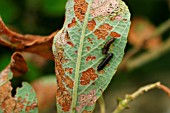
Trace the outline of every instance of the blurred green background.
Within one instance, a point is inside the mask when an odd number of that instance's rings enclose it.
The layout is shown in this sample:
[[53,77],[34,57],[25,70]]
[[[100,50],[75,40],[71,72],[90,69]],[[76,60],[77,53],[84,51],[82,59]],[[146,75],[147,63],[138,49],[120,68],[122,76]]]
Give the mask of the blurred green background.
[[[2,18],[6,25],[14,30],[23,34],[27,34],[48,35],[53,32],[61,28],[63,24],[64,20],[65,4],[67,0],[0,0],[0,14]],[[149,83],[160,81],[170,87],[170,51],[157,59],[150,62],[132,71],[128,72],[125,71],[119,72],[114,76],[111,83],[104,94],[105,102],[106,100],[106,105],[107,113],[109,113],[115,108],[116,104],[116,98],[120,97],[124,97],[125,94],[134,92],[138,88]],[[137,16],[141,16],[146,18],[153,23],[156,27],[162,23],[167,20],[170,16],[170,1],[166,0],[125,0],[131,12],[132,18]],[[170,113],[170,99],[162,92],[158,90],[154,90],[142,96],[134,102],[131,105],[130,109],[124,111],[124,113]],[[29,68],[29,72],[24,76],[19,79],[14,77],[13,81],[14,88],[19,85],[22,80],[30,82],[36,79],[45,75],[54,74],[54,61],[49,61],[42,65],[44,66],[40,66],[30,60],[27,61]],[[4,46],[0,45],[0,71],[6,67],[10,61],[10,57],[14,51]],[[164,41],[170,34],[170,30],[161,35]],[[126,49],[127,52],[131,46],[129,44]],[[98,112],[98,106],[95,111]]]

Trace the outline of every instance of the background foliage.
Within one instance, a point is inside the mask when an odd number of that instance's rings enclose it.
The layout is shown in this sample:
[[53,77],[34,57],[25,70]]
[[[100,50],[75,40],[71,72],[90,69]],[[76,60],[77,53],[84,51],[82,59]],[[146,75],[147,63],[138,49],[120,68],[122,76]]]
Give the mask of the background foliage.
[[[0,14],[6,25],[18,32],[25,34],[31,34],[48,35],[52,32],[62,27],[64,21],[64,17],[65,7],[66,0],[0,0]],[[169,59],[170,55],[170,51],[158,58],[132,71],[119,71],[113,79],[111,84],[105,93],[104,97],[106,102],[107,110],[108,112],[112,111],[116,104],[116,98],[122,97],[127,93],[134,91],[137,88],[146,84],[153,82],[160,81],[170,87],[170,61]],[[153,25],[157,26],[167,20],[170,16],[170,12],[168,4],[170,1],[166,0],[141,0],[143,1],[135,0],[125,0],[131,12],[133,18],[138,16],[143,17],[149,20]],[[125,113],[131,113],[135,112],[140,113],[140,111],[147,113],[152,113],[150,112],[159,113],[168,113],[170,102],[164,93],[157,91],[152,91],[146,95],[142,96],[134,102],[130,110],[126,110]],[[42,58],[41,62],[37,62],[37,60],[32,55],[27,55],[27,63],[29,67],[29,72],[24,76],[17,78],[15,78],[11,81],[14,87],[21,85],[21,81],[26,81],[31,82],[36,79],[45,75],[54,74],[54,61],[47,61]],[[10,60],[10,56],[12,55],[13,51],[6,47],[0,45],[0,71],[6,67]],[[166,40],[170,34],[170,30],[162,34],[162,39]],[[129,44],[126,49],[127,52],[133,46]]]

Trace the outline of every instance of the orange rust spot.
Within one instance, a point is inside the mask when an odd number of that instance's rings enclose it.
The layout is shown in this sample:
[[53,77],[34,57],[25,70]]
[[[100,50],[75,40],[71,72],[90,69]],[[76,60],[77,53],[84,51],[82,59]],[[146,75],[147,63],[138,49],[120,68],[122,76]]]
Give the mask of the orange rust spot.
[[67,44],[68,44],[72,47],[74,47],[74,44],[72,42],[68,41]]
[[85,110],[81,113],[91,113],[93,112]]
[[65,36],[65,39],[68,40],[70,39],[68,32],[67,32]]
[[124,22],[128,21],[126,20],[128,19],[123,19]]
[[36,106],[37,108],[37,104],[36,103],[32,103],[31,106],[27,106],[26,109],[27,112],[35,108]]
[[88,2],[87,4],[85,0],[74,0],[75,4],[74,6],[75,16],[81,21],[83,21],[85,16],[86,10],[87,12]]
[[110,21],[114,21],[115,20],[115,16],[113,17],[112,18],[111,16]]
[[95,30],[94,34],[99,38],[97,39],[101,39],[105,40],[107,35],[108,35],[108,32],[106,30],[102,30],[96,29],[98,30]]
[[112,32],[111,31],[110,36],[113,37],[117,38],[121,36],[121,35],[116,32]]
[[5,101],[1,103],[1,107],[4,111],[4,113],[12,113],[13,109],[14,110],[16,103],[15,99],[11,97],[10,97],[6,99],[5,100]]
[[90,52],[91,47],[89,46],[86,47],[88,52],[89,50]]
[[18,102],[16,106],[17,109],[23,109],[24,107],[24,102]]
[[111,30],[113,27],[106,23],[104,24],[99,27],[99,29],[104,30]]
[[86,59],[86,63],[88,63],[88,62],[96,59],[96,56],[88,56]]
[[78,51],[76,49],[75,54],[78,54]]
[[71,89],[73,89],[74,83],[72,79],[67,76],[64,78],[64,80],[65,84]]
[[102,70],[98,72],[101,74],[104,74],[105,72],[106,71]]
[[88,25],[87,26],[88,30],[93,31],[96,25],[96,21],[95,23],[94,19],[90,21],[88,21]]
[[83,72],[82,71],[82,75],[80,79],[80,84],[82,85],[86,85],[90,83],[90,80],[94,81],[98,76],[95,72],[96,71],[92,68],[89,68],[89,69]]
[[74,73],[73,72],[73,68],[65,68],[65,71],[69,73],[70,74]]
[[73,18],[71,23],[69,25],[68,23],[68,28],[70,28],[76,25],[76,21],[75,18]]
[[90,83],[90,75],[82,75],[80,79],[80,84],[82,85],[86,85]]
[[65,111],[65,112],[70,110],[72,99],[70,95],[68,94],[63,93],[63,96],[62,94],[61,98],[58,99],[58,103],[62,106],[62,110]]
[[110,66],[109,62],[108,64],[107,62],[106,66]]
[[108,35],[108,31],[110,31],[113,27],[108,24],[104,23],[106,24],[101,25],[99,28],[94,31],[94,34],[99,38],[97,39],[101,39],[105,40],[107,35]]
[[72,82],[69,78],[64,78],[65,73],[65,69],[63,69],[62,64],[64,61],[65,63],[64,55],[63,57],[63,52],[61,51],[56,52],[58,53],[58,57],[59,58],[55,59],[56,66],[55,67],[57,82],[57,89],[56,96],[57,102],[61,107],[64,112],[65,110],[65,112],[70,110],[71,103],[72,101],[72,97],[70,96],[70,92],[66,89],[63,83],[64,80],[68,86],[69,87],[73,87]]
[[88,38],[88,42],[92,44],[93,44],[92,39],[90,38]]

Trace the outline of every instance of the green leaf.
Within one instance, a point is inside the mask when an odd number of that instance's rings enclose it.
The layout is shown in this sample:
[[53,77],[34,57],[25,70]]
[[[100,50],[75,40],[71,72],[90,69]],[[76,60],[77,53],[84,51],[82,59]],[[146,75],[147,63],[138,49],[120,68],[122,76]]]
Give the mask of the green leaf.
[[[127,7],[123,1],[119,0],[82,0],[68,0],[66,7],[66,19],[62,29],[57,33],[54,39],[53,44],[53,52],[55,57],[55,61],[56,65],[55,68],[57,80],[57,106],[58,112],[76,113],[87,112],[92,112],[95,106],[96,101],[102,94],[107,87],[116,71],[123,57],[124,53],[124,49],[126,45],[127,41],[127,36],[129,31],[130,23],[130,13]],[[112,38],[116,38],[113,44],[112,43],[107,53],[113,53],[113,57],[105,67],[101,71],[97,71],[97,67],[103,60],[107,56],[104,54],[102,54],[102,49],[107,41]]]
[[[38,113],[37,102],[36,94],[32,87],[28,83],[24,82],[22,83],[22,87],[17,89],[17,94],[16,92],[15,98],[17,98],[16,103],[17,101],[17,106],[20,113],[27,113],[25,112],[30,113]],[[19,109],[20,108],[22,109]]]

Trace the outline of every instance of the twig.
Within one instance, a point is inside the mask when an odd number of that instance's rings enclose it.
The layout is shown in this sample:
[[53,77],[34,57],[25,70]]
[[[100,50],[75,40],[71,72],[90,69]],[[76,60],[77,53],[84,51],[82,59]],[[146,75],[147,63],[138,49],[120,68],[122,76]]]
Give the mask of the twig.
[[160,84],[159,87],[160,89],[167,93],[167,94],[170,98],[170,89],[166,86],[162,84]]
[[105,104],[103,96],[101,96],[98,100],[98,101],[100,108],[100,113],[106,113],[105,108]]
[[[150,37],[146,38],[147,39],[142,42],[144,43],[148,40],[152,38],[157,37],[157,36],[162,34],[167,30],[170,28],[170,19],[168,19],[168,20],[164,22],[164,23],[157,27],[157,28],[154,32]],[[126,68],[126,65],[129,59],[133,56],[138,52],[140,52],[138,51],[142,49],[140,48],[142,48],[144,44],[142,44],[142,45],[136,48],[132,48],[131,50],[126,53],[126,55],[123,60],[121,64],[120,65],[120,69],[119,67],[120,70]]]
[[126,95],[124,100],[121,100],[118,105],[117,108],[111,113],[119,113],[123,110],[128,107],[128,104],[139,96],[146,92],[147,92],[152,89],[156,88],[160,89],[165,92],[168,93],[169,97],[170,95],[170,89],[167,87],[163,85],[159,82],[155,82],[157,83],[150,84],[143,87],[142,87],[135,92],[129,95]]
[[167,20],[159,26],[158,26],[154,32],[149,38],[150,40],[150,38],[154,38],[157,37],[157,36],[162,34],[169,29],[170,29],[170,19]]
[[158,47],[156,50],[149,51],[145,53],[144,53],[138,57],[135,58],[127,61],[126,66],[128,70],[131,70],[140,66],[147,63],[152,60],[160,56],[165,53],[169,50],[170,50],[170,37],[167,39],[168,40],[163,43],[162,44],[159,49]]

